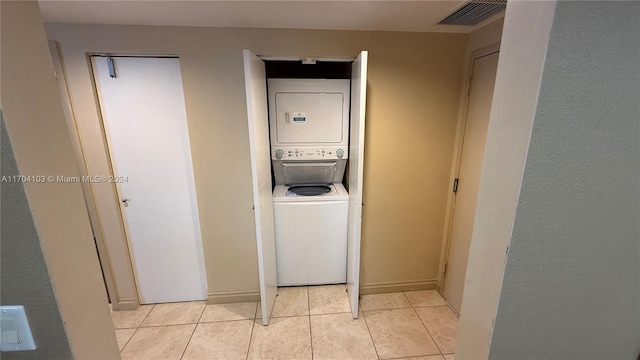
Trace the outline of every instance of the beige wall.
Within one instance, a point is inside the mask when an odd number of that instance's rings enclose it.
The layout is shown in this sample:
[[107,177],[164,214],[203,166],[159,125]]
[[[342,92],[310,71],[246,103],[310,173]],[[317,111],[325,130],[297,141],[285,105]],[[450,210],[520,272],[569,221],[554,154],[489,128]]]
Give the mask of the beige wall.
[[[112,326],[104,288],[81,186],[76,183],[57,183],[49,181],[45,183],[26,182],[24,187],[28,203],[62,320],[73,356],[78,359],[118,359],[118,348]],[[12,144],[19,172],[23,175],[59,175],[74,176],[78,174],[61,104],[41,18],[37,3],[30,1],[2,1],[1,99],[8,134]],[[34,271],[42,266],[35,257],[24,261],[33,261]],[[44,356],[65,358],[64,354],[55,351]],[[29,357],[28,353],[16,353],[10,358]],[[9,214],[1,220],[13,222],[18,220]],[[22,288],[28,291],[33,284],[21,283]],[[35,338],[35,342],[45,344],[47,340]],[[28,243],[25,238],[24,249],[28,254]],[[58,327],[48,331],[61,331]],[[23,235],[29,235],[26,227]],[[34,292],[40,287],[34,285]]]
[[500,43],[502,35],[503,26],[504,22],[504,17],[502,17],[469,34],[466,53],[470,54],[475,51],[494,44]]
[[[109,171],[86,54],[92,52],[122,54],[171,54],[180,56],[197,191],[210,296],[258,294],[257,260],[252,205],[246,112],[241,49],[246,48],[265,56],[306,56],[355,57],[360,50],[370,51],[367,113],[361,283],[364,291],[388,291],[396,287],[436,287],[450,170],[466,41],[466,35],[405,33],[245,29],[48,24],[47,29],[49,38],[60,42],[80,131],[85,143],[89,171],[93,173]],[[95,192],[99,202],[113,202],[113,188]],[[116,221],[107,222],[113,234],[119,233]],[[117,218],[114,204],[114,208],[104,213]]]

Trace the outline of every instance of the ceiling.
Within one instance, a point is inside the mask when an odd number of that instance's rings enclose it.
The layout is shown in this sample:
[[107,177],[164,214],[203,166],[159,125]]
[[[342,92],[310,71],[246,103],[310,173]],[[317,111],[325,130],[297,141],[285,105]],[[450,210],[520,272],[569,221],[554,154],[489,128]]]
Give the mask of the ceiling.
[[363,1],[343,0],[339,1],[323,0],[271,1],[272,0],[250,1],[239,0],[229,1],[193,1],[181,0],[177,1],[149,0],[128,1],[108,0],[79,0],[71,1],[49,0],[39,0],[43,21],[51,23],[79,23],[102,24],[192,26],[227,27],[350,30],[403,31],[414,32],[446,32],[465,33],[470,32],[502,16],[498,15],[474,27],[466,26],[437,25],[438,22],[462,5],[465,1],[452,0],[446,1]]

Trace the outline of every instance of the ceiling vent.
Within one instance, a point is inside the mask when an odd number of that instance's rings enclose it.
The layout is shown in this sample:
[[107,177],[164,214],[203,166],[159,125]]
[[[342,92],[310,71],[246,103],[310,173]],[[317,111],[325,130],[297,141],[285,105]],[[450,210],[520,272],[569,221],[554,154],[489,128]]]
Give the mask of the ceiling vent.
[[441,25],[454,25],[475,26],[495,15],[505,11],[507,0],[474,0],[464,5],[438,23]]

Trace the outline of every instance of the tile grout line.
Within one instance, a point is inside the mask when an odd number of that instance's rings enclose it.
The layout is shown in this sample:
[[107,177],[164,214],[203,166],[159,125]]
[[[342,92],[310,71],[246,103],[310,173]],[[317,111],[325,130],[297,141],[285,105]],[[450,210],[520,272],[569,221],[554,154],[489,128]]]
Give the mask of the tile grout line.
[[138,328],[135,328],[134,331],[129,338],[125,343],[121,350],[119,352],[120,354],[123,350],[124,351],[125,348],[131,340],[135,334],[137,332]]
[[402,291],[402,293],[404,296],[404,297],[410,305],[413,309],[414,307],[414,305],[409,298],[406,293],[406,291]]
[[152,307],[146,315],[142,321],[137,327],[138,328],[142,327],[142,326],[149,316],[154,309],[157,304],[152,304]]
[[[152,306],[148,313],[147,313],[142,321],[135,327],[135,331],[127,341],[123,347],[119,352],[120,353],[125,350],[126,347],[129,343],[144,321],[145,321],[151,312],[155,307],[156,304],[152,304]],[[116,329],[115,329],[113,330],[118,330]]]
[[196,322],[192,332],[190,336],[184,349],[180,358],[181,359],[183,358],[190,343],[191,339],[192,339],[194,334],[203,315],[206,308],[206,302],[205,302],[200,315],[197,322]]
[[380,358],[377,348],[373,339],[370,328],[366,319],[366,316],[363,309],[362,314],[362,316],[364,321],[367,328],[368,333],[369,333],[372,344],[374,347],[374,351],[376,352],[376,356],[379,360]]
[[438,350],[439,351],[441,356],[443,355],[443,353],[439,346],[431,334],[425,323],[421,317],[420,317],[415,308],[413,308],[414,312],[427,332],[430,337]]
[[246,355],[245,360],[249,360],[248,359],[250,352],[251,344],[257,318],[256,314],[258,310],[258,302],[256,302],[256,308],[254,311],[254,315],[252,323],[252,327],[250,335],[249,342],[247,347],[247,351]]
[[314,357],[313,352],[313,343],[312,336],[311,321],[310,316],[311,318],[310,298],[309,292],[309,288],[310,287],[306,286],[307,297],[308,315],[309,330],[310,344],[311,356],[311,360],[313,360]]

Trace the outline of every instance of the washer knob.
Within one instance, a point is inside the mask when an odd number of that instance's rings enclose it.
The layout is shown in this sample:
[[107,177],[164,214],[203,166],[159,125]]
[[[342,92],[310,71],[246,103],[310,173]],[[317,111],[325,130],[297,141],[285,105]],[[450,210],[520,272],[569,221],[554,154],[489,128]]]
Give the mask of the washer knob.
[[343,158],[344,154],[344,153],[343,149],[337,149],[336,151],[336,155],[338,159],[339,159]]
[[280,149],[278,149],[275,154],[277,160],[282,159],[282,158],[284,155],[284,151]]

